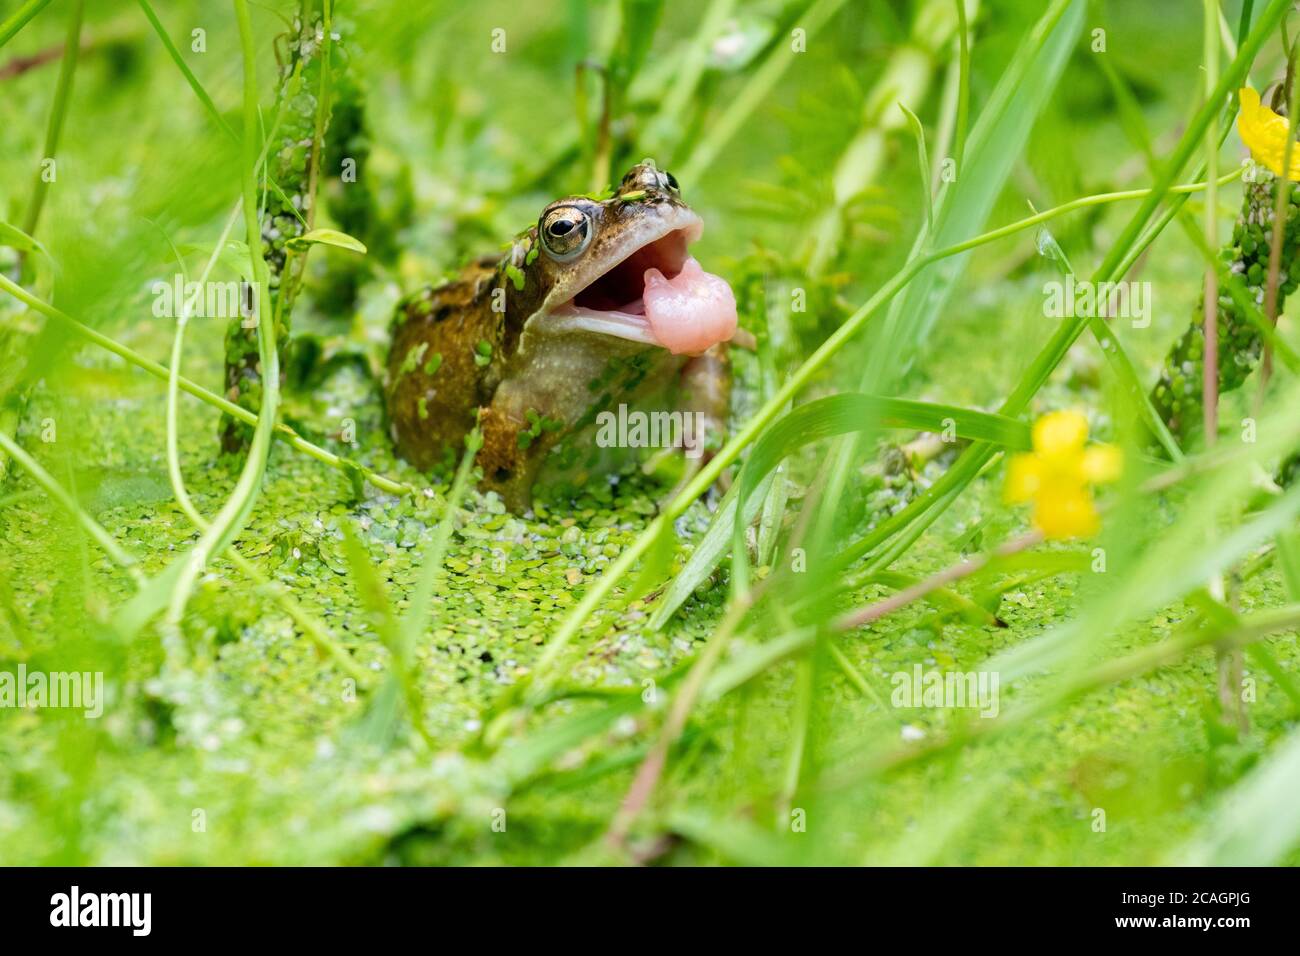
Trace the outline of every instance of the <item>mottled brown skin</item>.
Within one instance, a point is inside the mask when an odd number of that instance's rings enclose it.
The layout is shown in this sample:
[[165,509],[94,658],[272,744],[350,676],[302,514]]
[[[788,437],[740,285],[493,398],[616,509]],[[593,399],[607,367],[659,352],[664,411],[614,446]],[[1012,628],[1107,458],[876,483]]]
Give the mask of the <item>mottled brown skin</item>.
[[[400,454],[424,471],[443,459],[445,449],[461,449],[465,435],[473,428],[480,408],[488,404],[500,380],[501,364],[494,362],[480,368],[475,361],[479,341],[490,341],[495,355],[505,329],[485,303],[496,274],[496,259],[471,262],[457,279],[436,288],[429,287],[402,303],[393,327],[386,384],[386,404],[390,428]],[[415,349],[414,368],[403,371],[402,364]],[[427,372],[436,354],[442,363],[431,375]]]
[[[559,330],[544,305],[571,299],[593,268],[620,258],[638,235],[688,211],[672,181],[646,162],[628,172],[614,196],[602,202],[574,196],[552,203],[501,259],[477,259],[454,281],[416,293],[401,304],[395,318],[385,386],[385,398],[391,433],[399,453],[422,470],[460,456],[465,437],[478,421],[485,441],[475,460],[482,470],[482,488],[498,491],[511,511],[524,511],[531,505],[532,488],[548,452],[591,420],[596,409],[670,392],[681,398],[681,410],[702,412],[714,444],[725,426],[730,395],[730,372],[725,342],[695,358],[673,355],[660,347],[587,330]],[[539,228],[559,208],[581,210],[594,228],[587,248],[571,261],[558,261],[539,237]],[[612,359],[630,360],[640,371],[593,388],[607,373]]]

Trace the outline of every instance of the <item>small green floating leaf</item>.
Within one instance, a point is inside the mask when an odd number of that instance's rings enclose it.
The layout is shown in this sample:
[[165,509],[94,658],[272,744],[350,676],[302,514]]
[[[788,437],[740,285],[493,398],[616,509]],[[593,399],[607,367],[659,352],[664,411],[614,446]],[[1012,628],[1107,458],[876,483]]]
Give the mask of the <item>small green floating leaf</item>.
[[407,351],[399,368],[399,374],[407,374],[415,371],[420,365],[428,348],[428,342],[421,342],[413,346]]

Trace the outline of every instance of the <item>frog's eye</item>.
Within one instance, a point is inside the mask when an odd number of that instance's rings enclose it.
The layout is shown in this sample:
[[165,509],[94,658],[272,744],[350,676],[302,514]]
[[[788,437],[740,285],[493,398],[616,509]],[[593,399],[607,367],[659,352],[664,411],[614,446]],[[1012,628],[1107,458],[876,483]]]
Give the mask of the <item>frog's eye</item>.
[[654,174],[654,180],[655,184],[659,189],[666,190],[673,195],[677,196],[681,196],[681,187],[677,185],[677,177],[675,176],[666,169],[657,169],[651,168],[650,172]]
[[592,230],[589,216],[579,208],[569,206],[552,209],[544,216],[539,229],[542,243],[548,254],[557,261],[569,261],[582,253],[588,246],[592,237]]

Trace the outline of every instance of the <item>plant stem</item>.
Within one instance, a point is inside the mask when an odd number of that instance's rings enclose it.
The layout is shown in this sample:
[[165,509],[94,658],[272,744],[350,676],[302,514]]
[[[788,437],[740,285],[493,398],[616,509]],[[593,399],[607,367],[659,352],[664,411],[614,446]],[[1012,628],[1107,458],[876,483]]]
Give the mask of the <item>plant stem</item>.
[[[52,106],[48,121],[43,150],[43,160],[53,160],[57,153],[77,66],[84,9],[84,0],[72,0],[64,46],[64,51]],[[24,221],[24,232],[33,237],[49,187],[43,167],[34,177],[31,198]]]
[[[33,239],[49,186],[44,163],[55,161],[77,65],[85,0],[74,0],[69,15],[61,66],[47,126],[41,161],[35,174],[22,230]],[[14,363],[12,381],[0,381],[0,388],[8,388],[9,394],[0,395],[0,430],[10,430],[16,437],[26,406],[31,384],[26,366],[20,358]],[[25,256],[20,256],[16,275],[21,280],[24,276]],[[0,480],[7,472],[5,455],[0,452]],[[6,341],[4,347],[18,352],[18,342]]]
[[969,33],[966,6],[967,0],[954,0],[956,6],[958,19],[959,63],[959,89],[954,151],[954,157],[957,163],[958,175],[964,174],[964,163],[969,107],[969,86],[970,66]]
[[[266,298],[258,300],[259,306],[273,312],[276,356],[282,363],[289,343],[293,309],[303,278],[308,250],[298,251],[293,241],[311,229],[315,220],[318,174],[325,130],[329,121],[329,71],[333,41],[328,0],[300,0],[298,16],[290,37],[290,59],[277,76],[276,117],[285,119],[279,148],[269,149],[267,163],[255,165],[268,182],[281,181],[292,194],[292,199],[282,198],[283,193],[265,197],[266,207],[259,212],[263,230],[258,240],[267,268]],[[228,321],[225,338],[225,387],[227,396],[239,406],[254,409],[264,385],[264,371],[255,329],[240,316]],[[222,451],[241,454],[249,437],[246,427],[237,420],[225,417],[219,427]],[[308,145],[305,167],[297,158],[299,143]],[[301,84],[302,96],[288,96],[295,84]],[[317,44],[318,32],[324,39]]]
[[[1203,413],[1206,444],[1212,447],[1217,434],[1218,386],[1219,371],[1217,318],[1219,306],[1216,270],[1212,266],[1206,268],[1204,275],[1204,314]],[[1219,143],[1216,126],[1213,117],[1205,133],[1205,145],[1207,180],[1211,185],[1205,196],[1205,230],[1207,246],[1217,249],[1217,190],[1214,178],[1217,172]],[[1218,0],[1203,0],[1204,30],[1205,83],[1207,103],[1213,95],[1218,73]],[[1217,117],[1217,109],[1211,115]]]
[[913,586],[897,592],[884,600],[844,615],[837,619],[832,626],[836,630],[850,630],[867,625],[933,592],[982,569],[994,558],[1007,556],[1026,550],[1039,544],[1044,540],[1041,532],[1033,531],[1002,545],[989,554],[961,561]]
[[[255,586],[267,592],[321,651],[331,656],[358,685],[368,684],[370,676],[337,641],[326,626],[309,613],[277,582],[272,582],[250,561],[243,556],[232,542],[223,553]],[[187,296],[182,303],[174,337],[168,380],[166,422],[166,451],[169,479],[178,504],[189,519],[202,533],[211,527],[195,506],[186,489],[179,459],[177,409],[179,370],[182,361],[184,332],[188,322],[190,301]],[[206,283],[241,209],[238,204],[227,222],[199,279],[200,286]],[[183,276],[188,286],[188,277],[184,275],[184,260],[180,259]]]
[[[178,417],[179,371],[182,360],[184,335],[189,319],[190,299],[187,295],[183,299],[175,330],[167,380],[166,411],[166,454],[169,478],[178,504],[194,524],[205,531],[209,524],[194,505],[186,489],[179,459],[178,440]],[[240,212],[240,204],[237,204],[221,233],[199,279],[200,288],[206,283]],[[188,280],[183,259],[177,255],[183,279],[188,286]]]
[[167,618],[170,624],[178,626],[192,587],[213,554],[222,550],[246,523],[260,492],[279,402],[279,366],[272,309],[267,308],[270,275],[263,257],[255,178],[258,153],[259,115],[257,97],[255,52],[246,0],[233,0],[240,36],[243,59],[244,99],[243,161],[242,165],[243,207],[247,240],[259,304],[259,345],[263,383],[258,419],[246,459],[233,491],[191,551],[171,592]]

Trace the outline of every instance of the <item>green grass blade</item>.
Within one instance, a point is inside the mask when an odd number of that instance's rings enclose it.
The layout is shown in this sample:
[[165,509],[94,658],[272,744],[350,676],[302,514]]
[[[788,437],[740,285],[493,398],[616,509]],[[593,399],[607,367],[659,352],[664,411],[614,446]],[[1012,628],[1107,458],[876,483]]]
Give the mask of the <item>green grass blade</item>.
[[26,24],[51,2],[51,0],[29,0],[0,25],[0,48],[4,47]]

